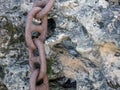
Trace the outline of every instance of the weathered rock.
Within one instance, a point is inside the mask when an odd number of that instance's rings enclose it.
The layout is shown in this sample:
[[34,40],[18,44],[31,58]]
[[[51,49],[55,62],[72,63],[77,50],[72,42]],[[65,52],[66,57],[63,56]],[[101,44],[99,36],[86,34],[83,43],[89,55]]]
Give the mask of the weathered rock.
[[[77,90],[116,90],[114,89],[120,90],[120,44],[120,4],[119,0],[56,0],[52,13],[49,14],[49,26],[48,24],[49,29],[49,33],[47,39],[45,43],[46,49],[47,62],[49,79],[53,80],[57,78],[64,77],[70,78],[76,80],[77,84]],[[24,38],[24,34],[25,22],[28,11],[32,8],[33,0],[1,0],[0,3],[0,67],[0,71],[4,74],[0,74],[1,82],[5,83],[0,85],[0,86],[5,84],[8,90],[28,90],[29,88],[28,82],[30,74],[29,70],[28,59],[28,55]],[[51,83],[51,90],[64,90],[64,88],[58,87],[60,85],[54,83],[57,87],[52,87],[53,83]]]

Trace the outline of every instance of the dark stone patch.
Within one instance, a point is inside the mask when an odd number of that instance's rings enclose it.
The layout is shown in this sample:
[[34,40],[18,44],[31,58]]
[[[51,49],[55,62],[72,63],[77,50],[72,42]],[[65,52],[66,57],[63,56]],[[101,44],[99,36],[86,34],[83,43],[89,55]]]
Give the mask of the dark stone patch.
[[114,56],[119,57],[120,57],[120,52],[116,52]]
[[108,2],[110,0],[104,0]]
[[76,88],[76,81],[72,82],[71,81],[69,78],[62,86],[65,88]]
[[[80,53],[76,51],[75,46],[76,48],[76,44],[72,42],[70,38],[68,38],[64,39],[61,43],[54,45],[55,48],[60,48],[65,50],[68,51],[69,54],[75,57],[81,57],[81,54]],[[61,53],[63,53],[63,51],[58,52]]]
[[75,57],[81,57],[80,53],[77,52],[75,48],[76,46],[76,44],[72,42],[70,38],[66,38],[68,39],[62,41],[61,43],[63,47],[64,48],[68,50],[69,54],[70,54]]
[[65,77],[60,77],[62,78],[58,78],[53,80],[48,81],[50,82],[50,90],[76,90],[76,81]]
[[33,51],[34,56],[39,56],[39,52],[37,48],[36,50]]
[[64,2],[68,0],[66,0],[59,0],[59,2]]
[[119,1],[115,0],[104,0],[108,2],[110,6],[115,6],[119,5],[119,3],[120,1],[118,0]]
[[4,28],[5,24],[6,26],[7,20],[8,20],[6,16],[0,16],[0,28]]
[[20,42],[26,41],[25,40],[24,35],[22,34],[21,34],[18,39]]
[[74,49],[76,46],[76,44],[72,42],[70,38],[68,38],[66,39],[61,42],[64,47],[69,50],[70,49]]
[[43,78],[42,80],[38,80],[36,83],[37,86],[41,85],[42,83],[43,85]]
[[116,67],[119,69],[120,69],[120,67]]
[[118,3],[120,6],[120,1]]
[[28,12],[25,12],[21,15],[26,16],[28,15]]
[[90,59],[83,57],[84,58],[80,59],[85,65],[86,67],[90,67],[94,68],[98,67],[94,64],[95,63],[90,60]]
[[56,48],[63,48],[63,45],[59,43],[53,46]]
[[8,90],[8,89],[5,84],[4,84],[0,82],[0,90]]
[[101,71],[99,70],[95,70],[93,76],[96,80],[101,81],[102,81],[103,77],[103,75]]
[[30,2],[33,2],[35,0],[30,0]]
[[3,79],[5,75],[4,68],[4,66],[2,65],[0,65],[0,78]]
[[114,29],[112,32],[115,32],[115,34],[119,35],[119,39],[120,37],[119,33],[120,35],[120,19],[119,21],[120,16],[114,23],[115,28]]
[[37,38],[41,35],[40,34],[39,32],[33,32],[32,35],[32,39]]
[[100,27],[100,29],[104,28],[104,23],[102,22],[97,22]]
[[40,69],[40,64],[38,63],[34,63],[35,70],[36,69]]
[[106,81],[108,86],[112,88],[117,90],[120,86],[117,82],[115,83],[114,84],[111,80],[110,82]]
[[47,34],[46,40],[47,39],[53,35],[55,31],[56,25],[56,23],[54,19],[50,18],[49,20],[48,18],[48,27],[47,25],[48,29]]
[[88,32],[86,28],[82,25],[81,27],[82,31],[86,37],[87,35],[88,37]]
[[106,83],[103,83],[100,88],[100,90],[107,90],[108,87]]
[[19,8],[20,7],[15,6],[10,10],[18,10]]
[[16,62],[16,64],[22,65],[26,65],[30,63],[27,61],[23,61],[21,62]]
[[70,48],[69,53],[75,57],[81,57],[81,56],[75,49],[71,49]]

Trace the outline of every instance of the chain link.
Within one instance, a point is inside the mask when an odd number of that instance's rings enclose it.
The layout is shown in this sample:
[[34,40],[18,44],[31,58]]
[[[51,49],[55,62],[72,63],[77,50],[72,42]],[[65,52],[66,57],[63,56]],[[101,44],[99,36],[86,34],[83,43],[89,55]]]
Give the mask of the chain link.
[[[49,90],[49,83],[47,75],[46,71],[47,73],[46,59],[44,43],[46,38],[47,30],[47,17],[48,13],[51,9],[54,3],[54,0],[37,0],[35,1],[34,2],[33,6],[31,10],[28,14],[26,24],[25,33],[25,37],[26,43],[28,47],[29,57],[29,62],[31,74],[30,79],[30,90]],[[34,38],[33,40],[32,36],[32,32],[33,33],[36,32],[40,33],[40,37],[39,35],[38,38]],[[33,19],[41,20],[41,23],[37,24],[33,23]],[[34,51],[37,50],[38,50],[39,54],[39,56],[35,56]]]

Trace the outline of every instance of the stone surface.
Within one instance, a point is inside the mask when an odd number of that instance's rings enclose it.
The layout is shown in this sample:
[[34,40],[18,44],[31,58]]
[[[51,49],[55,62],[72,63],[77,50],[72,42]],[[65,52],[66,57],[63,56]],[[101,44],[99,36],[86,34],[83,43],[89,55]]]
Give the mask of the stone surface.
[[[59,84],[51,81],[57,80],[59,78],[64,77],[76,80],[77,87],[71,88],[71,90],[120,90],[120,1],[118,0],[56,0],[52,12],[50,12],[49,17],[50,18],[48,27],[49,27],[48,33],[49,34],[45,43],[47,60],[48,72],[49,77],[51,84],[51,90],[66,90]],[[24,37],[25,20],[28,12],[31,8],[34,0],[0,0],[0,72],[0,90],[3,88],[10,90],[29,90],[29,77],[30,75],[28,61],[28,55]]]

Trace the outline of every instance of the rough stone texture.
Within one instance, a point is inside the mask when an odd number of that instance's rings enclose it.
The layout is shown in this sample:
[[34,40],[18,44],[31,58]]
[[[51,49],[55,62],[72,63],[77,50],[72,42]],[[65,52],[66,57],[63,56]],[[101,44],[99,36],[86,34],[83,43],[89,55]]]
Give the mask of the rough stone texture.
[[[53,18],[56,23],[56,28],[53,34],[47,40],[45,44],[46,48],[46,53],[48,65],[48,70],[49,80],[53,80],[57,78],[64,77],[70,78],[77,81],[77,90],[120,90],[120,1],[118,0],[56,0],[52,13],[50,13],[49,18]],[[34,0],[0,0],[0,73],[0,80],[3,84],[0,84],[0,90],[1,86],[6,87],[10,90],[28,90],[29,88],[28,82],[30,74],[29,69],[28,60],[28,56],[26,46],[24,39],[24,29],[27,12],[30,10]],[[59,88],[61,87],[56,88],[51,88],[51,90],[65,90]]]

